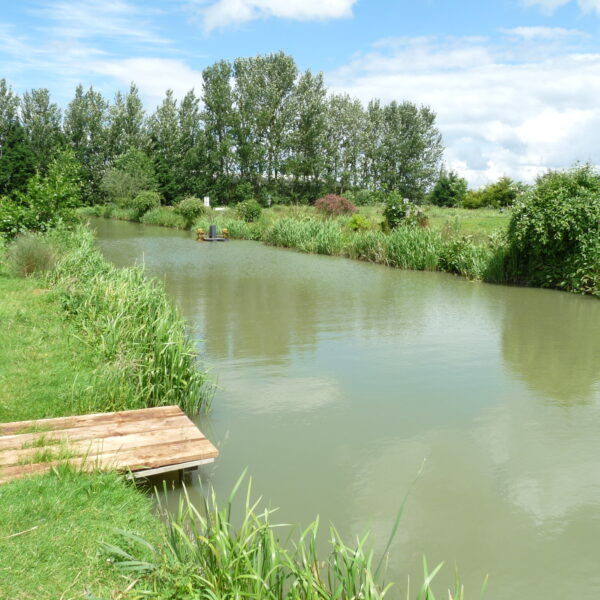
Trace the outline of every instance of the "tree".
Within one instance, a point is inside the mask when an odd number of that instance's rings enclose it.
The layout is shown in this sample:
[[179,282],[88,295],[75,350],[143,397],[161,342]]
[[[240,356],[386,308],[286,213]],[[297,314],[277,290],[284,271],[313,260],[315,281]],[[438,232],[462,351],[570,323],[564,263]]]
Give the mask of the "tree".
[[382,109],[382,122],[383,130],[377,168],[381,186],[387,191],[398,191],[402,196],[418,203],[423,201],[428,190],[435,180],[443,152],[441,135],[435,124],[435,113],[428,107],[419,107],[409,102],[392,102]]
[[1,147],[0,164],[0,195],[12,195],[25,189],[28,181],[35,173],[36,165],[36,158],[26,137],[24,129],[19,122],[16,120],[7,125],[3,135],[4,139]]
[[233,133],[235,138],[238,163],[241,177],[251,182],[255,193],[259,194],[264,183],[270,188],[277,180],[281,172],[285,151],[286,139],[289,134],[290,110],[297,70],[294,60],[281,52],[274,54],[238,59],[234,63],[235,88],[234,86],[235,114]]
[[74,223],[77,219],[73,209],[80,205],[81,194],[80,166],[75,157],[73,151],[68,148],[59,152],[49,165],[45,175],[39,172],[29,179],[25,190],[17,193],[11,198],[4,197],[0,199],[0,213],[4,215],[0,222],[0,232],[8,237],[12,237],[24,231],[45,231],[55,226],[59,223]]
[[177,199],[179,190],[179,183],[177,179],[177,165],[180,158],[179,143],[179,120],[177,103],[172,90],[167,90],[164,100],[151,117],[149,123],[149,128],[154,164],[159,184],[159,190],[169,205]]
[[203,70],[203,97],[204,111],[202,115],[204,122],[206,145],[206,154],[209,182],[212,191],[220,201],[228,198],[234,173],[234,144],[233,130],[234,122],[234,105],[233,94],[230,83],[233,73],[231,64],[226,61],[220,61]]
[[361,102],[346,95],[333,95],[329,97],[327,112],[327,139],[326,164],[329,186],[341,193],[350,188],[361,185],[360,163],[365,139],[366,118]]
[[81,166],[82,179],[84,183],[83,190],[83,198],[86,203],[91,204],[97,202],[100,196],[100,184],[105,170],[109,162],[108,126],[109,120],[109,105],[103,97],[91,87],[85,92],[80,84],[76,90],[75,97],[69,105],[65,114],[64,125],[64,131],[68,142]]
[[61,128],[62,115],[58,105],[51,102],[49,90],[43,89],[34,89],[29,92],[25,92],[21,101],[21,115],[23,127],[32,152],[35,158],[36,168],[46,173],[49,164],[55,156],[58,149],[64,145],[64,138]]
[[443,168],[440,172],[439,177],[429,196],[429,201],[436,206],[455,207],[461,205],[467,193],[467,183],[466,179],[462,178],[454,171],[447,171]]
[[157,192],[158,184],[152,161],[146,154],[137,148],[131,147],[127,152],[117,158],[111,168],[107,170],[102,179],[101,188],[111,202],[126,204],[140,193],[146,191]]
[[144,107],[139,95],[139,90],[132,82],[128,93],[124,96],[118,91],[114,102],[110,109],[110,124],[108,130],[108,141],[110,156],[115,157],[124,154],[129,148],[146,149],[148,145],[148,139]]
[[319,197],[322,186],[326,162],[325,158],[327,129],[326,124],[326,90],[324,85],[322,73],[315,75],[309,70],[301,75],[297,84],[294,96],[294,114],[295,120],[291,138],[291,146],[292,154],[288,162],[288,168],[294,182],[294,191],[297,197],[307,200],[313,200]]

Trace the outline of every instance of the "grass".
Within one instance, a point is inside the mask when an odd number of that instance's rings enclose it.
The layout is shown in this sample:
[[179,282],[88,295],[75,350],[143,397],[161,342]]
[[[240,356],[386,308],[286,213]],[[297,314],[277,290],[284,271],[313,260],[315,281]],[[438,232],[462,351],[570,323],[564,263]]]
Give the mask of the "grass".
[[74,324],[65,321],[63,311],[55,293],[39,293],[46,284],[38,279],[13,278],[0,275],[0,320],[3,332],[0,347],[0,422],[8,422],[71,415],[94,381],[96,369],[101,369],[102,362],[92,348],[78,337],[78,331]]
[[[37,272],[27,278],[11,276],[5,257],[10,248],[0,247],[0,317],[3,333],[0,349],[0,422],[31,420],[95,411],[105,411],[176,403],[193,412],[207,405],[206,376],[198,370],[197,357],[180,316],[158,282],[146,279],[139,269],[116,270],[102,258],[89,231],[81,230],[73,233],[52,232],[43,241],[51,246],[58,260],[53,270],[43,278]],[[135,529],[149,538],[158,537],[162,526],[152,513],[150,499],[115,473],[86,473],[73,471],[63,464],[74,454],[66,445],[41,435],[22,463],[60,462],[50,473],[0,485],[0,598],[28,599],[121,598],[129,583],[109,564],[100,544],[116,540],[115,528]],[[43,425],[24,426],[21,434],[48,430]]]
[[15,600],[67,600],[87,598],[118,598],[117,591],[125,589],[128,584],[112,566],[106,553],[102,553],[102,543],[122,542],[116,528],[133,530],[152,540],[157,539],[161,527],[153,513],[151,500],[113,473],[80,474],[67,468],[61,468],[45,475],[16,481],[0,486],[0,597]]
[[49,284],[59,296],[63,309],[77,328],[81,339],[93,347],[95,354],[102,360],[102,370],[96,372],[96,380],[102,394],[88,394],[79,408],[83,412],[122,410],[177,404],[186,412],[196,413],[209,407],[211,389],[203,372],[199,370],[198,357],[183,320],[178,311],[167,296],[161,281],[146,278],[141,268],[117,269],[105,260],[96,245],[92,233],[84,228],[74,233],[65,234],[59,243],[69,248],[48,278]]
[[[241,483],[241,477],[227,502],[219,508],[214,493],[199,510],[187,496],[180,501],[178,514],[164,514],[165,532],[158,544],[125,532],[120,543],[105,546],[113,554],[117,567],[130,576],[144,574],[144,579],[135,591],[133,597],[160,600],[194,600],[200,598],[224,598],[282,600],[343,600],[347,599],[383,600],[392,586],[385,583],[384,557],[377,559],[369,548],[366,535],[350,547],[341,538],[333,525],[329,530],[329,553],[324,557],[318,554],[319,519],[300,532],[289,531],[291,527],[271,522],[274,510],[259,509],[260,501],[251,501],[251,486],[248,486],[245,504],[237,516],[233,510],[235,494]],[[425,560],[423,585],[414,596],[418,600],[434,600],[431,584],[442,564],[430,571]],[[388,541],[388,550],[396,533],[402,512],[403,503]],[[449,592],[450,599],[462,598],[462,586],[457,582],[454,593]],[[124,541],[130,549],[122,547]]]

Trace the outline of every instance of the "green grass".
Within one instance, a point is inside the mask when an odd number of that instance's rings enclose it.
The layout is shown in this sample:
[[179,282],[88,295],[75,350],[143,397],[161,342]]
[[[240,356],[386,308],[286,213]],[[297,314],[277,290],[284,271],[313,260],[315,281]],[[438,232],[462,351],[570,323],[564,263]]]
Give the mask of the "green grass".
[[43,293],[44,283],[37,279],[12,278],[0,275],[0,322],[2,326],[2,343],[0,347],[0,422],[29,420],[73,414],[79,402],[93,382],[95,370],[101,366],[101,360],[91,347],[78,338],[78,331],[72,324],[65,321],[63,311],[55,293]]
[[108,561],[108,555],[102,551],[102,543],[121,542],[117,529],[133,530],[152,540],[158,538],[160,528],[157,518],[153,515],[151,500],[113,473],[78,474],[64,467],[46,475],[16,481],[0,486],[0,598],[15,600],[68,600],[86,598],[86,589],[96,597],[108,600],[116,590],[124,590],[129,584]]
[[[324,556],[318,553],[319,518],[300,532],[272,521],[273,510],[259,508],[259,501],[252,501],[250,485],[239,515],[233,510],[235,494],[241,483],[241,478],[227,501],[219,507],[214,494],[200,507],[196,507],[187,497],[181,500],[178,514],[164,514],[166,528],[159,544],[125,532],[120,543],[105,546],[112,553],[119,568],[127,575],[144,575],[144,579],[136,589],[133,597],[160,600],[235,599],[294,600],[382,600],[392,586],[385,582],[385,556],[375,557],[369,547],[367,534],[350,546],[343,541],[334,526],[329,527],[329,551]],[[423,583],[413,596],[408,586],[406,598],[413,597],[419,600],[434,600],[431,584],[442,564],[429,571],[425,559]],[[386,553],[397,532],[405,500],[402,504],[388,541]],[[450,599],[463,598],[461,585],[457,581],[455,591],[449,594]]]

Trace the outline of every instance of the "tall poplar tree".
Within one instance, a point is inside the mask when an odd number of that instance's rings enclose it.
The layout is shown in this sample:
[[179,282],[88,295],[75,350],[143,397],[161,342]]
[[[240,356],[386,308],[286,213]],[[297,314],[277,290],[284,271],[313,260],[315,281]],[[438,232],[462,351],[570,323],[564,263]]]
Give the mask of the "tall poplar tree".
[[100,185],[104,172],[108,165],[110,156],[108,139],[109,105],[102,95],[91,87],[86,92],[80,84],[76,90],[75,97],[71,102],[66,110],[64,122],[64,130],[66,138],[82,168],[81,170],[83,185],[82,195],[85,203],[92,204],[98,202],[100,198]]
[[139,150],[148,150],[148,138],[146,126],[145,110],[136,85],[132,83],[127,95],[117,92],[114,102],[110,108],[110,125],[108,131],[108,141],[110,154],[113,158],[122,155],[130,148],[135,148]]
[[23,127],[31,149],[35,157],[36,166],[42,173],[46,173],[48,166],[55,156],[57,152],[64,144],[64,137],[62,131],[62,117],[60,108],[50,100],[49,90],[43,89],[34,89],[24,94],[21,101],[21,115]]

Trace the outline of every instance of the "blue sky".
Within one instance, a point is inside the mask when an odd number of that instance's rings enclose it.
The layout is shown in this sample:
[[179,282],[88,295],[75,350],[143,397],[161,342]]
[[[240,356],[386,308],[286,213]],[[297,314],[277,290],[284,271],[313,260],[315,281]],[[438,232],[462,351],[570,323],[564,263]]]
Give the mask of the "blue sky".
[[528,180],[548,168],[566,167],[578,160],[600,163],[600,43],[600,0],[500,0],[484,2],[471,0],[203,0],[19,0],[2,0],[0,11],[0,72],[18,92],[34,87],[47,87],[61,106],[66,106],[77,83],[92,84],[108,96],[136,81],[149,109],[153,109],[169,86],[179,96],[192,87],[201,92],[201,70],[215,60],[282,50],[294,56],[300,68],[323,71],[331,90],[350,93],[366,102],[372,97],[412,101],[435,108],[447,148],[446,163],[465,175],[474,187],[504,174]]

